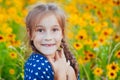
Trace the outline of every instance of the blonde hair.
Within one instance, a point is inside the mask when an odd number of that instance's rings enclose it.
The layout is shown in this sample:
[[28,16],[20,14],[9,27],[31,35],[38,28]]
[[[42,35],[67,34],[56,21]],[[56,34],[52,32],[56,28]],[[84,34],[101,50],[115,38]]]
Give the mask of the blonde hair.
[[[65,31],[64,33],[65,27],[66,22],[65,24],[66,20],[65,19],[65,15],[64,11],[61,10],[57,5],[52,3],[47,3],[49,4],[40,4],[35,6],[28,14],[26,18],[26,24],[27,30],[28,28],[30,32],[29,35],[32,36],[32,31],[36,25],[37,22],[45,16],[51,14],[55,15],[62,30],[63,36],[64,36],[61,42],[61,45],[59,46],[63,47],[64,53],[66,57],[67,58],[65,59],[70,61],[70,64],[73,68],[75,71],[77,77],[78,75],[78,66],[74,56],[73,55],[69,50],[69,49],[65,40],[65,33],[64,35]],[[29,39],[30,46],[33,48],[31,49],[37,52],[39,52],[35,47],[33,43],[34,42]]]

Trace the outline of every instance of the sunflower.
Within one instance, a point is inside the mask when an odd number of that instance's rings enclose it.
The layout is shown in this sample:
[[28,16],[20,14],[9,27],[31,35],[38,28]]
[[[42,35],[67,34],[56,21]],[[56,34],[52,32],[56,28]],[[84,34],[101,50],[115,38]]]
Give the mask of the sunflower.
[[97,68],[94,69],[93,73],[97,76],[101,76],[103,72],[102,68],[97,67]]
[[119,67],[117,63],[114,62],[108,65],[107,66],[108,71],[112,71],[111,70],[115,72],[118,72],[119,71]]
[[115,55],[117,58],[120,58],[120,50],[118,50]]
[[15,74],[15,70],[13,69],[9,69],[9,74],[14,75]]
[[109,74],[107,74],[109,79],[115,79],[117,76],[116,72],[112,70],[107,73]]

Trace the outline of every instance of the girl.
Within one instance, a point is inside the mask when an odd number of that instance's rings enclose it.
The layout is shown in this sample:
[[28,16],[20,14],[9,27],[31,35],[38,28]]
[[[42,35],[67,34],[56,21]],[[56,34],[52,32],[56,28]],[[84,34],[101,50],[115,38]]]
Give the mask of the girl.
[[48,3],[50,4],[40,4],[35,7],[31,10],[26,18],[26,25],[29,38],[30,47],[31,46],[33,51],[31,55],[26,62],[24,68],[24,80],[79,80],[78,69],[78,65],[77,67],[76,61],[72,54],[69,50],[66,44],[65,39],[65,31],[64,33],[65,25],[65,16],[63,11],[58,7],[54,4]]

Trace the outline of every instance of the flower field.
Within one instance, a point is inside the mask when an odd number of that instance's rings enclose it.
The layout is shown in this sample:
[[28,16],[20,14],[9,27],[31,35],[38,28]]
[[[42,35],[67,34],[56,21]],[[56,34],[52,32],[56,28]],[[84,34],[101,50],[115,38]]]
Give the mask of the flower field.
[[23,73],[24,63],[31,51],[31,50],[27,48],[26,39],[25,40],[26,35],[25,18],[29,10],[30,6],[38,2],[54,2],[58,4],[65,11],[67,19],[66,32],[66,37],[69,44],[69,47],[74,54],[76,58],[79,65],[80,75],[80,79],[83,80],[120,80],[120,0],[0,0],[0,80],[23,80],[24,76]]

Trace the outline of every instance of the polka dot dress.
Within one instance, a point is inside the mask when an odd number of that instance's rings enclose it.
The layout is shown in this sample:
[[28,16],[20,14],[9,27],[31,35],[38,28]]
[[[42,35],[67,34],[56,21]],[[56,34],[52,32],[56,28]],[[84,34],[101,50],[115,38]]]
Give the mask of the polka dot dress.
[[[52,66],[46,57],[38,53],[32,53],[30,57],[29,57],[25,63],[24,68],[24,80],[54,80],[54,73],[52,67]],[[80,80],[80,76],[78,74],[78,79],[76,80]]]
[[48,62],[47,58],[40,54],[36,53],[32,53],[32,54],[28,59],[25,64],[24,69],[24,73],[25,77],[24,75],[24,80],[54,80],[54,73],[51,65],[50,62]]

